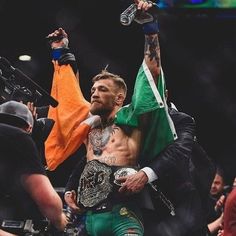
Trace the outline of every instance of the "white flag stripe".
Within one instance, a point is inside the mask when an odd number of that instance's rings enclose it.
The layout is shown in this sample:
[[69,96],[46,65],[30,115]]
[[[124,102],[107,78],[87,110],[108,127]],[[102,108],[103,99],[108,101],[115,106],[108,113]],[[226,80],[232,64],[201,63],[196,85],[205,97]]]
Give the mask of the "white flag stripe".
[[144,72],[151,88],[154,95],[160,107],[163,108],[164,106],[163,100],[162,99],[156,86],[155,82],[151,73],[145,61],[146,60],[143,60],[143,64],[142,62]]
[[[166,99],[164,99],[164,104],[165,104],[164,108],[165,106],[165,111],[167,116],[168,122],[170,126],[170,128],[172,132],[174,139],[175,140],[178,138],[177,135],[174,125],[174,124],[169,114],[168,110],[168,106],[166,102]],[[162,68],[161,69],[161,74],[162,84],[165,84],[164,75]]]

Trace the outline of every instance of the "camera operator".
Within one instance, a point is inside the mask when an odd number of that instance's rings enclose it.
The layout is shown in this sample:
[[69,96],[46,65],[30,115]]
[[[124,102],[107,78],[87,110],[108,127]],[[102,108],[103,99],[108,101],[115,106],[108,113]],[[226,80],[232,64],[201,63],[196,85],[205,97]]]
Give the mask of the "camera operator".
[[63,211],[63,205],[61,199],[54,189],[49,180],[44,169],[39,156],[38,150],[30,134],[33,126],[33,117],[28,107],[22,103],[14,101],[9,101],[0,105],[0,148],[1,152],[0,165],[0,186],[1,190],[0,197],[0,220],[8,219],[17,220],[22,220],[31,219],[36,222],[47,218],[52,225],[59,231],[63,231],[67,223],[67,219]]

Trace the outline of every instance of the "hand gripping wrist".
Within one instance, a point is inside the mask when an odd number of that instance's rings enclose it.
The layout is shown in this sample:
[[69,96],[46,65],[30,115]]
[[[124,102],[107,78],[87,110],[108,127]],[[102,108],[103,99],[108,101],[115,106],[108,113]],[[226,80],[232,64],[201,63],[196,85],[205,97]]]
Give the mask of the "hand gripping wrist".
[[46,37],[46,38],[52,49],[61,48],[68,48],[69,41],[68,38],[62,35],[56,35],[58,36],[54,36]]

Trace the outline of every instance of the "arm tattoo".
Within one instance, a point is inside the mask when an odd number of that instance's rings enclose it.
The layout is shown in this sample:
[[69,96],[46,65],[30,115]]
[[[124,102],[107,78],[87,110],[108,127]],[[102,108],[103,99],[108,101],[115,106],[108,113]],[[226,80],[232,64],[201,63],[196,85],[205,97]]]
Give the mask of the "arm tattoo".
[[96,128],[91,130],[88,136],[89,137],[89,141],[93,149],[94,155],[99,156],[101,156],[103,152],[103,148],[107,145],[111,137],[112,136],[116,133],[114,132],[120,129],[114,125],[103,128]]
[[158,66],[159,66],[160,61],[159,52],[160,49],[159,46],[158,36],[157,35],[151,36],[149,35],[145,37],[145,43],[144,54],[148,56],[150,61],[155,60]]

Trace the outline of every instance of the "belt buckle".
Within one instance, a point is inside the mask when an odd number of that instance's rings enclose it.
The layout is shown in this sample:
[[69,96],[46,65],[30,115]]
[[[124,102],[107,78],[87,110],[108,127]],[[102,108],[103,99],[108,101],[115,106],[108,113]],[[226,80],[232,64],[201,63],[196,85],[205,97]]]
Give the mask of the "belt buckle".
[[110,179],[112,172],[111,167],[107,165],[96,160],[92,160],[87,163],[81,175],[78,190],[78,203],[83,205],[85,207],[94,207],[104,201],[112,191],[113,187],[111,183],[110,184]]

